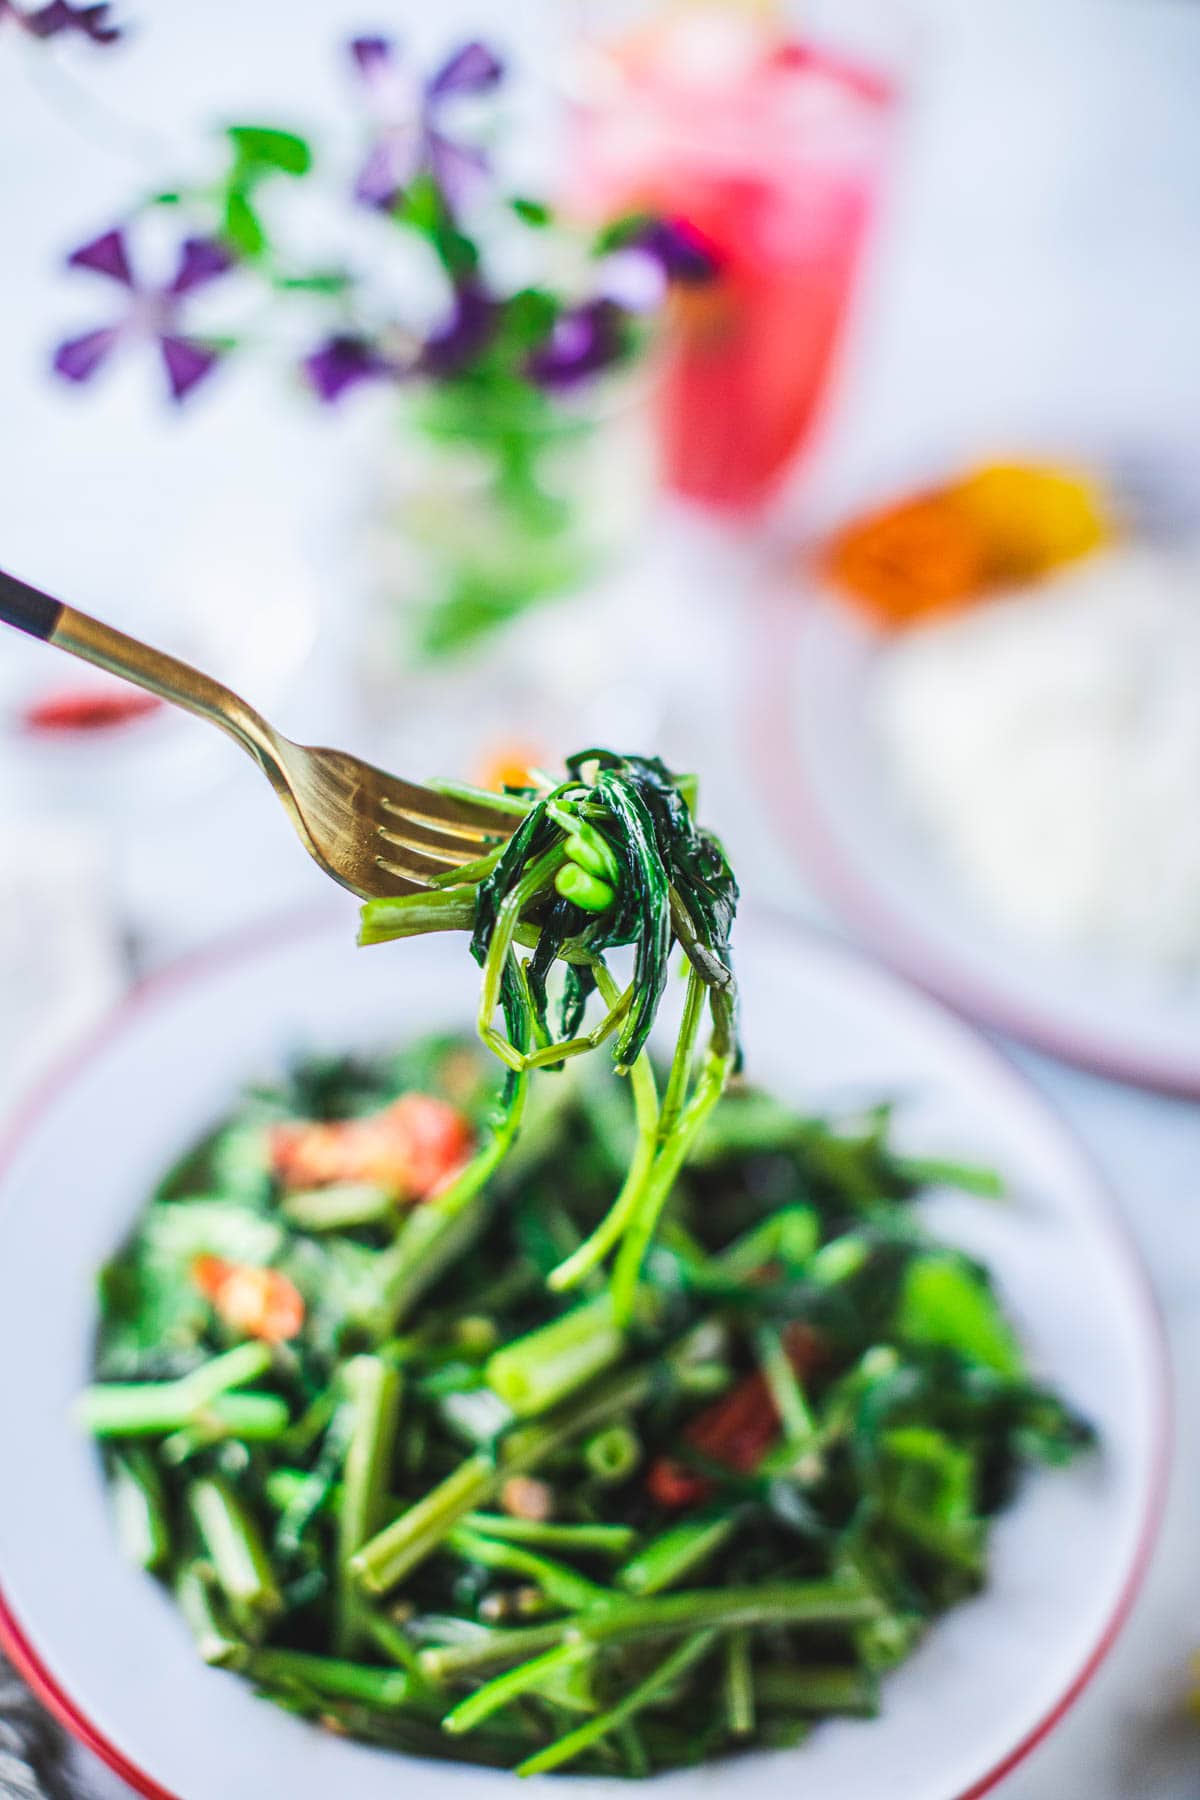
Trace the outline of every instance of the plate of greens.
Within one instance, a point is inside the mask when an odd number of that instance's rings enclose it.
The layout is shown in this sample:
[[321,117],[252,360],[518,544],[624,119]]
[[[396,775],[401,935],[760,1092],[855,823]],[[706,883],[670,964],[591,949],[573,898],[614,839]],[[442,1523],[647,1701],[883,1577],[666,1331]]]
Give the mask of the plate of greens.
[[639,1778],[676,1791],[732,1794],[750,1759],[764,1792],[943,1800],[983,1793],[1065,1710],[1118,1632],[1150,1548],[1164,1480],[1165,1380],[1159,1331],[1139,1267],[1092,1170],[1032,1088],[960,1022],[846,949],[737,906],[720,846],[691,825],[690,793],[650,763],[582,760],[559,789],[514,795],[515,838],[437,894],[367,908],[360,951],[346,915],[263,933],[145,987],[30,1112],[8,1149],[0,1189],[0,1326],[6,1454],[0,1493],[0,1618],[4,1640],[57,1711],[143,1793],[193,1800],[391,1796],[400,1780],[447,1800],[559,1773],[599,1796]]

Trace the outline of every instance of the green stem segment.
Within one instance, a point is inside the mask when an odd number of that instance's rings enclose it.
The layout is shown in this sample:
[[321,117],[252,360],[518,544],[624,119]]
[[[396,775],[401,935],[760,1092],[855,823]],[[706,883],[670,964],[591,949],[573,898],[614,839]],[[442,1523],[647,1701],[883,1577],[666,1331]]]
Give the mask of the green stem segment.
[[260,1636],[284,1605],[262,1540],[250,1515],[222,1480],[207,1477],[191,1483],[187,1497],[190,1511],[234,1620],[244,1635],[252,1640]]
[[630,1594],[640,1597],[651,1596],[674,1586],[701,1567],[727,1543],[736,1528],[735,1515],[725,1515],[715,1519],[680,1522],[651,1540],[616,1573],[617,1584]]
[[170,1562],[172,1548],[171,1533],[162,1481],[152,1458],[142,1450],[131,1448],[127,1453],[114,1457],[111,1472],[111,1497],[119,1540],[128,1560],[148,1571],[157,1572]]
[[263,1686],[288,1688],[294,1686],[313,1689],[323,1696],[356,1702],[369,1707],[387,1711],[403,1707],[410,1698],[410,1680],[407,1674],[337,1658],[273,1648],[253,1652],[246,1668],[252,1680]]
[[564,1564],[513,1544],[491,1539],[459,1526],[447,1536],[446,1547],[472,1563],[522,1576],[538,1585],[549,1600],[565,1610],[573,1611],[605,1603],[611,1592]]
[[624,1334],[614,1323],[612,1297],[606,1293],[505,1346],[490,1358],[486,1371],[487,1383],[519,1417],[543,1413],[620,1360],[625,1348]]
[[401,1387],[398,1369],[377,1356],[362,1355],[351,1359],[343,1369],[343,1382],[352,1414],[350,1437],[345,1459],[338,1523],[338,1599],[334,1638],[335,1651],[343,1658],[358,1646],[363,1634],[358,1616],[361,1599],[349,1573],[353,1557],[380,1527],[384,1519],[400,1409]]
[[442,1723],[443,1729],[454,1736],[469,1732],[499,1710],[526,1693],[540,1688],[561,1674],[588,1660],[594,1653],[590,1645],[574,1642],[559,1644],[553,1649],[499,1676],[478,1690],[446,1715]]
[[705,1631],[687,1639],[615,1705],[522,1762],[515,1771],[522,1776],[544,1774],[564,1766],[613,1732],[672,1686],[710,1652],[716,1639],[716,1632]]

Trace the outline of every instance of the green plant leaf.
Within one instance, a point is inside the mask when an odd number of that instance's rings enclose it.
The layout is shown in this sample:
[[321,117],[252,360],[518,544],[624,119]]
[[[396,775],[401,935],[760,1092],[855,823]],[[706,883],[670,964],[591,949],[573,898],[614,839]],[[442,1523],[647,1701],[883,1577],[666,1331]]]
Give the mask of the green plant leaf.
[[312,167],[312,152],[306,140],[296,134],[276,128],[245,125],[227,127],[227,135],[234,147],[240,164],[247,169],[273,170],[293,176],[304,176]]
[[527,225],[539,228],[551,224],[554,215],[547,205],[533,199],[517,196],[510,201],[511,211]]
[[226,196],[223,226],[223,233],[230,243],[242,256],[252,259],[261,255],[267,244],[266,232],[253,206],[245,193],[239,189],[231,189]]
[[1012,1379],[1023,1372],[1023,1359],[1014,1334],[983,1275],[954,1253],[932,1252],[914,1258],[906,1273],[897,1310],[896,1324],[899,1334],[909,1342],[951,1349]]

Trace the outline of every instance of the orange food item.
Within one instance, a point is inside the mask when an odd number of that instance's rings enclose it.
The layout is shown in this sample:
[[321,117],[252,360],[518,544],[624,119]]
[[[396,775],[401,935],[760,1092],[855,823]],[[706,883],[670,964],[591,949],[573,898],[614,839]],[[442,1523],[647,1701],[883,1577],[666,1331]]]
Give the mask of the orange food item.
[[273,1172],[293,1191],[346,1182],[370,1183],[405,1201],[423,1200],[443,1186],[466,1163],[474,1143],[468,1121],[453,1106],[435,1097],[412,1092],[376,1113],[343,1121],[285,1123],[274,1128],[269,1139]]
[[979,600],[999,587],[1033,580],[1114,540],[1117,527],[1101,487],[1084,473],[1048,465],[997,463],[981,466],[958,481],[863,515],[834,535],[826,549],[825,573],[881,626],[899,628]]
[[270,1343],[280,1343],[299,1336],[305,1317],[304,1301],[294,1284],[277,1270],[232,1263],[210,1255],[196,1257],[192,1265],[192,1277],[197,1287],[212,1303],[219,1317],[234,1332]]
[[996,463],[980,467],[947,492],[975,523],[987,543],[990,574],[998,582],[1024,582],[1097,550],[1112,541],[1117,531],[1103,492],[1085,472],[1051,466]]
[[496,744],[488,751],[479,764],[476,779],[479,786],[500,793],[506,788],[524,788],[535,785],[532,771],[543,759],[536,747],[528,743],[515,740]]
[[982,530],[966,510],[944,493],[928,493],[871,513],[842,529],[830,542],[825,559],[828,576],[879,623],[889,627],[903,626],[961,605],[983,592],[990,575],[987,546]]

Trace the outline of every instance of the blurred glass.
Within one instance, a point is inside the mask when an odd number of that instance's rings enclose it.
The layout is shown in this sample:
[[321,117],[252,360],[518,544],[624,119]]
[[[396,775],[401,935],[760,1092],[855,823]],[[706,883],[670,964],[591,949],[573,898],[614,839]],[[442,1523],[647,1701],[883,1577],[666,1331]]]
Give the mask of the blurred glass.
[[675,343],[662,386],[660,413],[667,477],[678,493],[717,509],[758,508],[810,442],[828,392],[867,235],[878,201],[893,133],[906,43],[894,7],[850,4],[836,10],[827,33],[816,25],[794,28],[772,8],[731,0],[676,0],[672,5],[580,7],[580,38],[567,61],[573,114],[569,199],[590,217],[604,218],[642,209],[689,221],[715,252],[721,274],[715,283],[687,290],[677,302]]

